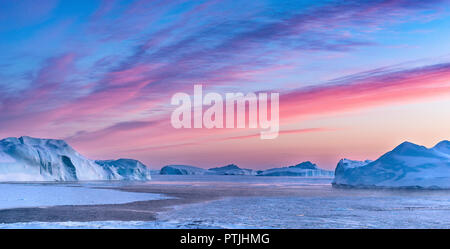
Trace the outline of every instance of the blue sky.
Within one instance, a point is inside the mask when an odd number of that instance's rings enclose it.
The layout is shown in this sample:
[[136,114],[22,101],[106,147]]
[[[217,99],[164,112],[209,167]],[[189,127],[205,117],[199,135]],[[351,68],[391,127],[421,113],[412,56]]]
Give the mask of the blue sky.
[[[235,162],[247,167],[262,168],[278,164],[293,164],[303,160],[311,160],[331,169],[340,157],[371,158],[405,139],[428,145],[449,137],[448,124],[448,83],[450,47],[450,14],[448,1],[155,1],[6,1],[0,1],[0,108],[0,134],[4,137],[26,135],[66,139],[79,150],[91,157],[133,157],[155,166],[171,163],[188,163],[206,167]],[[203,131],[175,130],[169,125],[170,97],[177,91],[193,92],[193,85],[200,82],[210,91],[275,91],[280,92],[282,129],[299,131],[270,142],[249,138],[250,130]],[[398,120],[392,117],[400,117],[418,124],[401,130]],[[381,114],[386,113],[383,127],[371,127]],[[339,144],[340,137],[353,137],[353,143]],[[436,127],[421,122],[424,115],[432,120]],[[375,139],[362,131],[369,128]],[[403,110],[410,106],[422,112]],[[259,157],[260,151],[267,151],[267,157]],[[241,139],[227,139],[243,135]],[[366,139],[374,139],[368,146]]]

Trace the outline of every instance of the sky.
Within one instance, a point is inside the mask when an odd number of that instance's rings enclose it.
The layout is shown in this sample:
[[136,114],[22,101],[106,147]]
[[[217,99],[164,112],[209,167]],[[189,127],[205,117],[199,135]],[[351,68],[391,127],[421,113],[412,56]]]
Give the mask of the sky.
[[[342,157],[356,160],[375,159],[405,140],[430,147],[450,137],[450,1],[403,1],[399,0],[337,1],[169,1],[142,1],[0,0],[0,138],[23,136],[64,139],[80,153],[92,159],[135,158],[154,169],[170,164],[185,164],[208,168],[233,163],[245,168],[261,169],[292,165],[309,160],[326,169],[333,169]],[[276,92],[280,94],[280,131],[277,139],[261,140],[258,129],[175,129],[170,122],[170,116],[176,106],[171,105],[171,97],[178,92],[193,94],[194,84],[202,84],[204,92],[228,93],[233,92]]]

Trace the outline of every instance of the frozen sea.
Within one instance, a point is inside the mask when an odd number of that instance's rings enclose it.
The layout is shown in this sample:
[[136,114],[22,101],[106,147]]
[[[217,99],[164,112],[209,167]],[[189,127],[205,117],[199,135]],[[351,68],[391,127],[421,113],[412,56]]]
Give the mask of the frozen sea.
[[[0,228],[160,228],[450,228],[450,190],[378,190],[356,189],[338,189],[331,187],[331,178],[271,177],[239,176],[154,176],[152,181],[138,184],[151,186],[178,188],[182,189],[187,186],[210,191],[220,191],[227,188],[242,189],[253,194],[249,196],[226,196],[222,198],[191,204],[172,206],[168,210],[157,213],[157,221],[104,221],[78,222],[73,221],[59,222],[35,222],[0,224]],[[23,192],[25,188],[33,194],[34,198],[22,200],[6,195],[13,202],[7,203],[4,196],[0,195],[0,208],[40,205],[78,205],[103,202],[120,203],[171,197],[157,194],[137,193],[97,188],[103,184],[85,185],[42,185],[0,184],[2,195],[7,190],[13,192]],[[63,193],[58,200],[44,198],[46,190],[56,193]],[[99,200],[95,197],[101,195],[105,197]],[[102,193],[95,192],[104,190],[108,192]]]
[[90,205],[127,203],[137,201],[161,199],[167,198],[159,194],[145,193],[136,193],[120,191],[109,189],[102,189],[112,185],[108,184],[59,184],[55,184],[49,183],[45,184],[33,183],[23,184],[17,183],[9,184],[0,184],[0,210],[4,209],[34,207],[44,207],[62,205]]

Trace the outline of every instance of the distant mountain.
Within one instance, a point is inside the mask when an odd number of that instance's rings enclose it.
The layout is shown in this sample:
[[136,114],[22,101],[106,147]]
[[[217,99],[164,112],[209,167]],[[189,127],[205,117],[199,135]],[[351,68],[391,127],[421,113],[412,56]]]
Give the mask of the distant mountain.
[[333,176],[334,172],[332,171],[325,170],[318,168],[316,164],[311,163],[310,161],[306,161],[296,165],[287,167],[277,168],[268,169],[258,173],[258,176],[305,176],[303,177],[310,176]]
[[17,138],[13,137],[0,140],[0,181],[66,181],[89,180],[149,180],[150,176],[145,165],[135,160],[125,159],[114,161],[103,161],[99,164],[95,161],[85,158],[62,140],[34,138],[25,136]]
[[249,169],[243,169],[234,164],[230,164],[222,167],[211,168],[208,170],[213,171],[220,175],[256,175],[257,173],[256,171]]
[[344,159],[339,162],[336,169],[333,185],[337,186],[354,187],[377,187],[400,188],[450,188],[450,141],[442,141],[432,148],[428,148],[408,142],[403,143],[373,162],[369,161],[364,162],[352,161]]

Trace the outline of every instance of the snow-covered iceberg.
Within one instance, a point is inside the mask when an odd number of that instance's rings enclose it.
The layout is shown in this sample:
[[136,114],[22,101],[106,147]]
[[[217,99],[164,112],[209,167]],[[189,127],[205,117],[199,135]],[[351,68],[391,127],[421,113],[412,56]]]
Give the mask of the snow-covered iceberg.
[[208,169],[205,169],[198,167],[187,165],[169,165],[165,166],[160,170],[160,174],[165,175],[256,175],[256,171],[249,169],[245,169],[239,168],[237,165],[231,164],[221,167],[212,168]]
[[318,168],[316,164],[311,163],[310,161],[308,161],[292,166],[285,167],[279,168],[274,168],[266,170],[259,172],[258,176],[302,176],[306,177],[327,176],[333,176],[334,172],[332,171],[325,170]]
[[103,167],[104,170],[108,173],[108,177],[110,177],[110,180],[118,180],[116,179],[123,180],[150,180],[150,170],[143,164],[140,161],[132,159],[119,159],[117,160],[96,160],[95,162]]
[[219,175],[256,175],[257,173],[256,171],[249,169],[243,169],[234,164],[230,164],[222,167],[210,168],[209,171],[212,171]]
[[169,165],[165,166],[160,170],[160,174],[165,175],[237,175],[260,176],[333,176],[335,172],[331,171],[325,170],[319,168],[314,164],[308,161],[309,162],[304,162],[294,166],[280,168],[276,168],[265,170],[256,170],[241,168],[234,164],[227,165],[222,167],[218,167],[207,169],[186,165]]
[[185,165],[168,165],[161,168],[160,173],[162,175],[208,175],[215,174],[215,172],[211,171],[201,168],[193,166]]
[[333,182],[334,186],[348,187],[385,188],[450,188],[450,141],[442,141],[432,148],[428,148],[408,142],[404,142],[391,151],[385,154],[378,159],[372,162],[368,161],[363,162],[344,159],[339,162],[335,171],[335,178]]
[[34,138],[25,136],[17,138],[13,137],[0,140],[0,181],[66,181],[89,180],[136,180],[134,179],[146,180],[150,179],[150,174],[145,174],[146,168],[143,164],[134,160],[102,161],[106,162],[101,165],[92,160],[86,158],[76,151],[63,140]]

